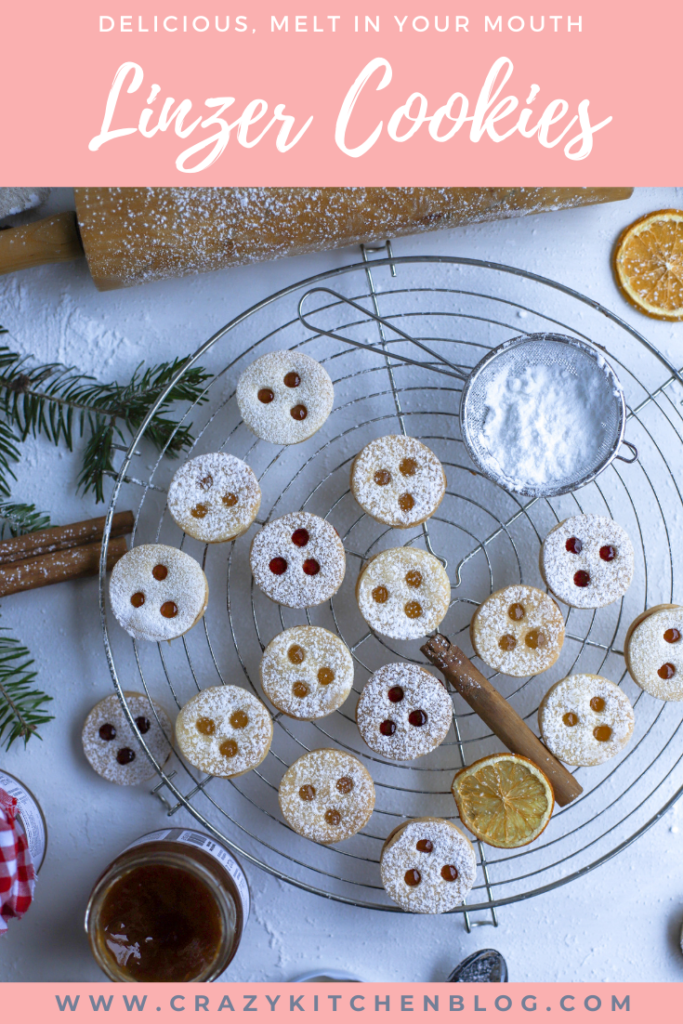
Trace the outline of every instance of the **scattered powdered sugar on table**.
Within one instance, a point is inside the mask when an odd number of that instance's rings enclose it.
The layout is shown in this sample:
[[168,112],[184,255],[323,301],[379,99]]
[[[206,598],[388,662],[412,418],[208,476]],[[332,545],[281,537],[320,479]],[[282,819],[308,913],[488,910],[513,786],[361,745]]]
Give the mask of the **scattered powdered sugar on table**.
[[503,476],[513,489],[537,487],[541,490],[576,480],[582,476],[587,463],[586,453],[594,451],[604,432],[603,417],[604,378],[600,375],[575,376],[560,364],[526,366],[523,370],[503,364],[498,372],[493,372],[485,390],[486,413],[479,441],[489,467],[497,476]]

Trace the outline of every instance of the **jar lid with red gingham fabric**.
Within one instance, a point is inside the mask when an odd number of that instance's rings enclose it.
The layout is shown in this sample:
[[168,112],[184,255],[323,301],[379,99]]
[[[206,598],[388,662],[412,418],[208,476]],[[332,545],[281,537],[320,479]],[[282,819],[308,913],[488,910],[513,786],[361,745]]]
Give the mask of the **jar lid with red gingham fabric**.
[[25,833],[17,821],[18,808],[16,799],[0,788],[0,935],[7,930],[9,918],[20,918],[27,912],[33,899],[36,875]]

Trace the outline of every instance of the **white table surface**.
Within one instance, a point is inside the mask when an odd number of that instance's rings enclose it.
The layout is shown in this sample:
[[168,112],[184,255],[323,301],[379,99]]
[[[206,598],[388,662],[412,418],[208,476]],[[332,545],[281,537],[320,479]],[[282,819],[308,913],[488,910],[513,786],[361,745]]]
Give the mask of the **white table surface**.
[[[678,943],[683,915],[683,815],[678,804],[630,850],[578,881],[543,896],[501,909],[499,929],[481,928],[468,935],[459,917],[432,918],[365,911],[329,902],[290,887],[254,868],[248,871],[255,903],[245,938],[226,978],[241,981],[287,980],[318,965],[348,970],[367,980],[439,981],[465,954],[487,945],[502,950],[515,981],[680,981],[683,977],[683,959]],[[2,624],[31,648],[39,670],[39,685],[53,695],[55,720],[44,728],[44,739],[0,753],[0,766],[22,778],[38,795],[49,822],[49,854],[39,880],[36,903],[24,921],[14,922],[0,944],[0,981],[101,981],[82,930],[83,911],[92,883],[103,867],[132,839],[167,822],[162,808],[145,785],[134,790],[107,784],[89,769],[80,746],[81,722],[92,705],[111,690],[100,630],[95,579],[29,592],[2,600]],[[325,269],[357,260],[357,251],[345,250],[102,294],[96,291],[84,262],[47,267],[0,278],[0,323],[10,330],[10,345],[43,361],[63,361],[104,379],[125,379],[141,360],[154,361],[188,354],[235,314],[284,285]],[[397,255],[424,253],[468,256],[508,263],[555,279],[590,295],[631,322],[679,365],[683,362],[683,325],[648,320],[621,300],[610,271],[610,248],[622,227],[647,211],[681,205],[681,189],[640,189],[626,202],[468,227],[397,240]],[[41,440],[24,444],[14,496],[48,511],[56,523],[68,523],[99,513],[92,500],[75,496],[80,458]],[[59,189],[50,197],[49,212],[73,208],[71,190]],[[173,821],[191,824],[191,815],[182,811]]]

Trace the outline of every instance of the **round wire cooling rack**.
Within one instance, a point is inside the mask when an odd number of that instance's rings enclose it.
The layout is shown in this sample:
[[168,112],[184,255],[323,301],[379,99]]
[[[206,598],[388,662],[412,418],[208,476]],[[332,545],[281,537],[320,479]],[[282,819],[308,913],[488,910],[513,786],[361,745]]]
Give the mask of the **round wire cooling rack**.
[[[468,627],[474,608],[494,590],[518,581],[543,587],[538,568],[539,546],[552,525],[581,510],[614,517],[630,532],[636,554],[634,583],[621,601],[599,610],[565,609],[566,640],[558,663],[542,675],[522,680],[487,674],[534,730],[539,702],[552,683],[574,671],[602,674],[623,687],[636,711],[634,738],[620,756],[599,767],[576,770],[584,794],[554,815],[542,836],[531,846],[506,852],[477,844],[478,876],[468,906],[459,908],[469,929],[471,911],[489,912],[472,923],[496,923],[495,908],[553,889],[588,872],[627,847],[667,810],[683,790],[683,704],[663,703],[637,689],[624,669],[623,641],[628,624],[647,606],[675,601],[683,557],[677,543],[683,505],[683,377],[641,334],[596,302],[560,284],[511,267],[465,258],[394,257],[388,248],[362,250],[363,262],[318,275],[278,292],[229,323],[197,350],[187,366],[202,365],[212,373],[200,400],[180,409],[181,426],[191,425],[195,441],[189,455],[225,449],[249,462],[259,478],[263,496],[259,520],[247,535],[228,545],[203,545],[183,535],[167,513],[166,494],[177,463],[154,453],[142,439],[147,420],[124,456],[108,512],[104,551],[114,511],[137,504],[134,543],[162,542],[178,546],[198,559],[208,576],[211,596],[203,622],[171,644],[135,643],[121,630],[108,612],[104,560],[101,567],[100,590],[104,644],[114,684],[134,730],[124,691],[143,689],[151,698],[176,711],[201,688],[226,683],[242,684],[263,699],[258,675],[262,650],[279,631],[297,624],[322,625],[338,633],[353,652],[356,666],[354,693],[337,713],[311,723],[276,714],[272,750],[259,768],[232,780],[203,776],[175,754],[167,766],[157,763],[138,732],[138,738],[161,778],[155,792],[172,814],[185,807],[205,829],[249,861],[309,892],[365,908],[397,910],[381,888],[378,864],[383,841],[396,825],[413,816],[457,817],[449,783],[458,767],[502,748],[483,723],[455,694],[453,727],[441,747],[415,762],[389,763],[371,753],[360,738],[354,719],[356,696],[373,670],[396,659],[421,661],[420,641],[394,642],[371,631],[358,612],[353,590],[362,562],[383,548],[405,544],[425,547],[443,560],[452,582],[452,603],[440,630],[470,653]],[[511,495],[474,470],[459,434],[460,381],[435,373],[432,362],[410,365],[395,358],[409,343],[391,340],[382,323],[329,296],[316,309],[317,323],[374,347],[364,350],[306,329],[297,316],[299,302],[313,286],[332,279],[337,290],[424,342],[447,361],[469,369],[494,345],[522,333],[557,331],[603,347],[624,388],[628,407],[626,441],[640,458],[625,457],[574,494],[545,500]],[[347,576],[329,603],[300,612],[275,605],[253,586],[248,557],[251,537],[262,524],[298,508],[314,512],[335,524],[347,551]],[[284,771],[302,752],[334,745],[360,756],[375,780],[378,802],[365,830],[337,847],[318,846],[289,829],[278,810],[277,789]],[[282,448],[256,439],[241,420],[235,399],[236,380],[246,366],[265,351],[300,348],[323,363],[335,383],[335,408],[325,425],[306,443]],[[438,454],[448,477],[447,495],[431,520],[413,530],[393,530],[363,515],[348,488],[352,458],[372,438],[402,431],[419,438]]]

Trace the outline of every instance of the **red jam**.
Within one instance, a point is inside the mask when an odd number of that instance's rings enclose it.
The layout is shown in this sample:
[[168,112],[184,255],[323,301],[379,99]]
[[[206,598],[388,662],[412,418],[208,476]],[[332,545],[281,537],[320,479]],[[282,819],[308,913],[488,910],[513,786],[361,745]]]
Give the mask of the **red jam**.
[[283,575],[287,569],[287,563],[285,559],[281,557],[275,557],[270,561],[269,566],[270,571],[276,575]]
[[310,576],[313,576],[318,574],[320,570],[320,566],[317,560],[311,558],[304,561],[302,568],[303,568],[304,573]]
[[99,736],[104,741],[112,741],[116,736],[116,729],[111,723],[104,723],[99,729]]
[[573,579],[574,583],[577,587],[584,588],[588,586],[590,582],[590,575],[587,571],[583,570],[578,570],[574,575]]
[[576,555],[580,554],[583,548],[583,542],[578,538],[574,537],[570,537],[566,542],[565,546],[567,551]]
[[670,663],[664,663],[658,670],[658,676],[664,680],[671,679],[675,675],[676,671],[675,666]]
[[290,371],[285,375],[284,380],[284,384],[289,388],[295,388],[301,385],[301,379],[298,373],[294,371]]
[[380,724],[379,729],[381,734],[388,737],[393,736],[396,731],[396,724],[392,720],[386,719]]
[[120,765],[124,766],[133,762],[136,756],[135,752],[130,747],[123,747],[117,752],[116,759]]
[[428,718],[427,714],[421,709],[411,711],[408,717],[408,721],[413,726],[420,727],[427,723]]
[[397,703],[403,700],[404,696],[404,690],[399,686],[395,686],[390,688],[387,694],[389,700],[393,703]]
[[601,559],[608,562],[613,561],[617,554],[617,549],[612,545],[605,545],[600,548],[599,553]]
[[291,537],[292,542],[299,547],[303,547],[307,545],[310,539],[308,531],[302,527],[294,531]]

